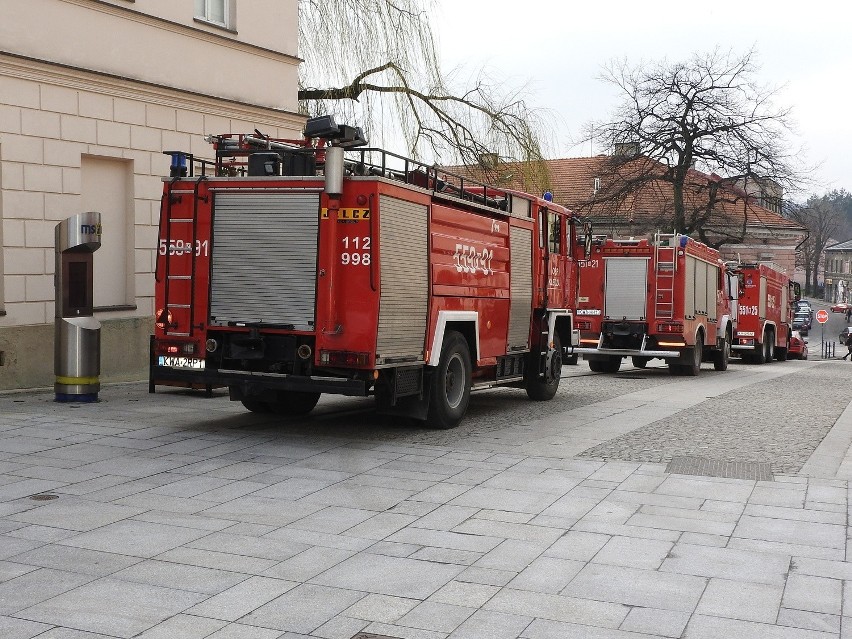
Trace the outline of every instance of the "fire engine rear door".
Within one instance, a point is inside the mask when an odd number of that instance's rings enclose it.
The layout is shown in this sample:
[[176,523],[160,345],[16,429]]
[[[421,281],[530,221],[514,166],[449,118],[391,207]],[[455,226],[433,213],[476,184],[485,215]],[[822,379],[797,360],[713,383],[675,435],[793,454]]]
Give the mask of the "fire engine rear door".
[[616,319],[646,320],[648,258],[642,257],[618,257],[606,259],[606,270],[604,315],[609,318]]
[[282,193],[237,193],[216,193],[214,205],[213,242],[210,301],[211,323],[221,325],[230,323],[263,324],[269,326],[285,326],[300,330],[312,330],[314,326],[317,252],[317,230],[319,214],[319,194],[306,192]]

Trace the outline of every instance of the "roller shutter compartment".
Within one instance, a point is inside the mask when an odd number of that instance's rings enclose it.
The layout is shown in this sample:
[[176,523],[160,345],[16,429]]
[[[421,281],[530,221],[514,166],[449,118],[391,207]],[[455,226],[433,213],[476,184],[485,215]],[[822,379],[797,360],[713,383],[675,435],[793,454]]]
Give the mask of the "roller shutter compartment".
[[619,257],[605,259],[606,267],[605,304],[604,313],[607,318],[618,320],[624,319],[633,320],[646,320],[648,262],[648,258],[635,258]]
[[423,360],[428,306],[428,207],[388,196],[383,194],[380,198],[379,220],[381,273],[381,289],[377,341],[377,357],[381,362]]
[[529,340],[533,293],[532,266],[532,230],[516,227],[511,227],[510,232],[510,306],[510,312],[507,351],[527,350]]
[[319,193],[217,193],[214,201],[210,308],[210,324],[225,325],[232,323],[260,324],[291,327],[297,330],[313,330],[315,319]]

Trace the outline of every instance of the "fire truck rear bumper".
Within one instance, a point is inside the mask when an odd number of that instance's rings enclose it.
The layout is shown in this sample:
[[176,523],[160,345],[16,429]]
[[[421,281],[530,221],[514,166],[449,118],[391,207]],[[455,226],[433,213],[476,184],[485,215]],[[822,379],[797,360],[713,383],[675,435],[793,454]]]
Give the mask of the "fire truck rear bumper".
[[173,381],[216,386],[238,386],[255,390],[266,389],[323,393],[353,396],[367,396],[367,385],[364,381],[345,378],[313,376],[302,376],[268,373],[255,373],[243,371],[216,369],[201,371],[184,370],[167,367],[155,366],[152,371],[152,378],[155,384]]
[[630,356],[654,358],[677,358],[681,356],[680,351],[657,350],[616,349],[580,348],[569,349],[569,355],[574,353],[586,355],[615,356],[627,357]]

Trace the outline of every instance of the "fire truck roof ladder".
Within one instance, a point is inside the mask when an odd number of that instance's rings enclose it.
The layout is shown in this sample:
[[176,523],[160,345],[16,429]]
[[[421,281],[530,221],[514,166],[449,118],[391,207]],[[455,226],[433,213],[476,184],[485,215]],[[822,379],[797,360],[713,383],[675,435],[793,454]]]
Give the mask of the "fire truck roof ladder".
[[657,233],[655,239],[654,245],[655,313],[656,318],[674,318],[674,283],[676,268],[677,234],[661,234]]

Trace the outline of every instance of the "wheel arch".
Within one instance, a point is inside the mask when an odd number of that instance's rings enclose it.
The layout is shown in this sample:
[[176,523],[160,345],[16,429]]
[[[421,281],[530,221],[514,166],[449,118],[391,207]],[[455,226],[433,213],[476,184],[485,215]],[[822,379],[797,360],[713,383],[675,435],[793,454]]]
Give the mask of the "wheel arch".
[[427,365],[431,367],[437,367],[440,359],[444,337],[448,331],[458,331],[467,341],[473,365],[479,358],[480,349],[478,312],[474,311],[439,311],[435,330],[428,358]]
[[554,334],[558,334],[563,347],[571,347],[579,345],[579,332],[574,330],[573,323],[573,313],[565,309],[554,309],[548,311],[548,344],[552,343]]

